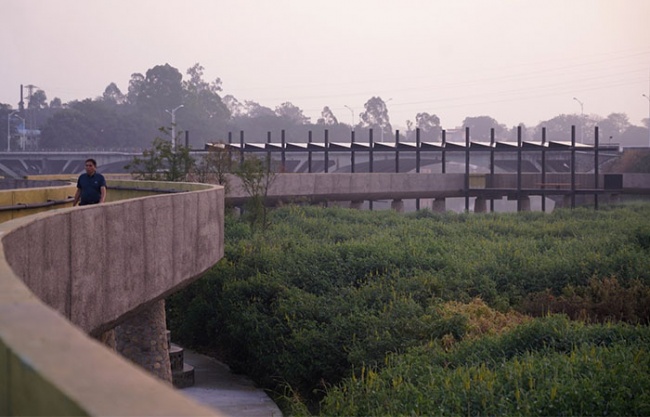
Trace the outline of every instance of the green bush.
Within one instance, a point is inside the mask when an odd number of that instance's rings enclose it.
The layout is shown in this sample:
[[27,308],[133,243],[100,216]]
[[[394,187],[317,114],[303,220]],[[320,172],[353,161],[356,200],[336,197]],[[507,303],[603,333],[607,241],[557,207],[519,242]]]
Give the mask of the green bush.
[[650,410],[650,355],[647,350],[650,334],[648,328],[614,325],[585,327],[558,316],[530,322],[501,336],[461,343],[448,352],[439,347],[421,348],[405,354],[391,356],[386,367],[380,370],[367,368],[327,392],[321,411],[322,415],[540,415],[646,415]]
[[[638,323],[646,323],[650,274],[650,260],[642,232],[650,227],[650,205],[639,204],[601,210],[557,210],[552,213],[466,214],[420,212],[404,215],[390,211],[368,212],[331,208],[286,206],[269,213],[269,227],[262,230],[227,216],[225,258],[196,283],[167,300],[171,333],[179,343],[210,351],[218,351],[234,370],[248,374],[264,387],[286,396],[289,391],[295,404],[302,401],[313,409],[327,390],[364,368],[379,373],[390,356],[421,350],[427,358],[436,349],[471,350],[465,357],[474,360],[463,365],[480,367],[486,356],[502,351],[500,363],[511,361],[533,346],[553,346],[549,353],[567,355],[580,344],[565,321],[554,322],[555,332],[550,332],[546,320],[537,321],[495,342],[491,337],[477,337],[476,322],[466,311],[448,309],[448,301],[470,303],[478,297],[495,310],[506,312],[515,307],[544,315],[551,311],[548,300],[562,299],[564,311],[579,319],[585,305],[591,305],[593,314],[610,321],[636,317]],[[451,352],[440,366],[449,367],[453,357]],[[620,290],[605,281],[615,276]],[[613,338],[624,330],[603,331]],[[534,351],[531,355],[546,355],[545,351]]]

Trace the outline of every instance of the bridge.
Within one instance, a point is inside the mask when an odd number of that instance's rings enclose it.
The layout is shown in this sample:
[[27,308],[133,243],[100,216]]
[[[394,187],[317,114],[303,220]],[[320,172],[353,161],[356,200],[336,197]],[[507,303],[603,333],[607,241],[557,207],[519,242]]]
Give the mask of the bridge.
[[[205,149],[191,151],[192,156],[199,157],[218,146],[225,147],[229,152],[241,154],[250,153],[267,154],[282,167],[283,172],[307,173],[330,172],[419,172],[423,171],[447,173],[465,164],[475,171],[514,172],[519,158],[524,172],[539,172],[545,169],[550,171],[567,172],[570,163],[569,155],[575,155],[574,171],[581,172],[591,169],[592,154],[599,153],[599,165],[619,156],[618,145],[600,144],[596,129],[593,145],[576,143],[574,131],[570,140],[547,140],[544,133],[540,141],[522,141],[520,133],[518,141],[498,141],[494,137],[488,142],[471,140],[469,129],[465,130],[465,140],[447,140],[444,130],[440,142],[421,141],[418,128],[414,142],[401,141],[397,136],[394,142],[374,142],[371,128],[367,142],[355,140],[354,131],[348,140],[330,141],[326,129],[324,142],[313,141],[311,132],[307,142],[286,142],[283,133],[279,142],[271,143],[270,134],[266,141],[244,142],[244,132],[240,132],[239,141],[234,141],[231,133],[226,144],[205,144]],[[0,176],[17,179],[35,175],[78,174],[83,172],[85,159],[91,157],[96,159],[101,173],[126,173],[125,166],[142,153],[133,151],[61,151],[57,152],[33,151],[21,152],[0,152]]]

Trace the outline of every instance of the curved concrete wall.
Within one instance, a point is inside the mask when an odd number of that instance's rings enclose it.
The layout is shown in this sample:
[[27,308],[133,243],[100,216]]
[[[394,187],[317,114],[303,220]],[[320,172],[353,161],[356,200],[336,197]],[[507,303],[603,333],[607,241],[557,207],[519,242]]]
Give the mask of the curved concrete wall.
[[[163,298],[189,282],[216,263],[223,255],[223,219],[224,193],[221,187],[194,184],[191,192],[160,195],[79,208],[63,209],[10,221],[0,225],[0,415],[215,415],[212,411],[195,404],[124,359],[104,348],[85,334],[99,334],[150,303]],[[141,182],[120,182],[133,187]]]

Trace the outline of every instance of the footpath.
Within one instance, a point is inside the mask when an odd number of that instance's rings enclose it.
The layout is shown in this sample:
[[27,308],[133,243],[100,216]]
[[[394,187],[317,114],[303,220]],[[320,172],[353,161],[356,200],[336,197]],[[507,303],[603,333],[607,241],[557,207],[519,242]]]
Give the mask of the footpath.
[[245,376],[233,374],[227,365],[207,356],[185,349],[184,354],[184,362],[194,367],[195,371],[195,386],[180,389],[179,392],[205,405],[209,406],[224,416],[241,417],[282,417],[281,411],[265,392],[257,387]]

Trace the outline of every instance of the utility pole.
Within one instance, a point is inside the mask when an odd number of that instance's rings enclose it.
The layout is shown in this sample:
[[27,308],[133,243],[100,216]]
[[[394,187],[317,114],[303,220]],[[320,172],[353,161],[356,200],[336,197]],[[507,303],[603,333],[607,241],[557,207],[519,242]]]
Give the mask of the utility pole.
[[21,83],[20,88],[20,95],[19,110],[20,112],[24,112],[24,107],[23,90],[23,86]]

